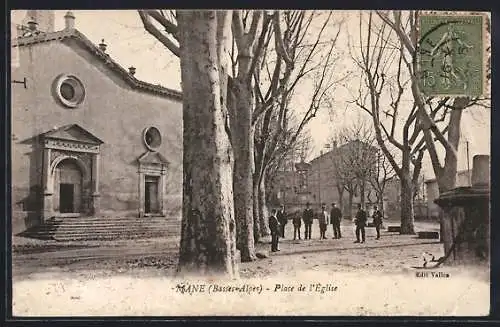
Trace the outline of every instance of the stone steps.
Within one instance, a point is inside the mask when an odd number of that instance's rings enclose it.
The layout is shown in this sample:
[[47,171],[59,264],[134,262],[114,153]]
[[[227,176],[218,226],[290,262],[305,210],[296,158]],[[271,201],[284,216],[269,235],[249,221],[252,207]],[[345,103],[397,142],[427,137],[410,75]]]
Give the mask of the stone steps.
[[108,218],[108,217],[70,217],[51,219],[44,224],[25,232],[23,236],[42,239],[50,239],[58,241],[112,240],[127,239],[137,239],[155,237],[168,237],[180,235],[180,227],[181,223],[177,217],[147,217],[143,218],[129,217]]
[[148,227],[171,226],[177,226],[181,222],[171,222],[167,221],[155,222],[136,222],[125,222],[105,222],[97,223],[75,222],[65,222],[57,225],[58,229],[70,227],[68,228],[88,227],[95,228],[118,227]]
[[[119,231],[132,230],[130,231],[139,230],[165,230],[176,229],[176,226],[172,225],[160,226],[144,226],[140,225],[130,226],[117,226],[113,225],[105,226],[89,226],[82,225],[78,226],[61,226],[55,230],[59,232],[78,231],[108,231],[110,232],[115,231]],[[53,230],[47,230],[48,233]]]
[[155,232],[143,233],[93,233],[92,234],[86,233],[67,233],[61,234],[54,236],[54,240],[61,242],[68,241],[104,241],[113,240],[136,239],[140,239],[162,237],[170,237],[178,235],[176,234],[162,233],[159,231]]

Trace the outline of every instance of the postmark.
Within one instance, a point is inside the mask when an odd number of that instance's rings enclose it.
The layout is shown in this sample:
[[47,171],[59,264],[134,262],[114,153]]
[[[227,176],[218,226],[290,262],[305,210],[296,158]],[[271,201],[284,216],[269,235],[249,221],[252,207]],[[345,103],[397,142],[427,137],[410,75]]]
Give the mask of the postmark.
[[468,96],[475,97],[482,96],[486,89],[486,26],[487,16],[481,13],[465,14],[456,13],[422,12],[419,17],[419,35],[418,60],[420,88],[426,96]]

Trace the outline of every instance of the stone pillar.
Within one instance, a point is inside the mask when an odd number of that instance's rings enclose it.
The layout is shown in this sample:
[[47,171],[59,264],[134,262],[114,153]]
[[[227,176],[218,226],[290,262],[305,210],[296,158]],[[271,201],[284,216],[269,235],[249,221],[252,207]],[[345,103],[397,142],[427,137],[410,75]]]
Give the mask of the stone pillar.
[[139,172],[139,216],[140,218],[144,217],[145,212],[145,188],[144,190],[145,184],[145,174],[140,171]]
[[53,216],[53,178],[52,173],[50,170],[50,163],[51,149],[43,149],[43,166],[42,170],[43,176],[43,212],[42,223]]
[[94,215],[98,215],[100,211],[100,201],[99,182],[100,160],[100,154],[95,154],[92,159],[92,192],[91,197],[92,195],[92,214]]
[[490,157],[487,155],[475,155],[473,158],[473,167],[471,179],[472,185],[474,187],[490,187]]
[[166,171],[163,167],[161,173],[161,174],[159,182],[159,194],[158,194],[160,202],[160,211],[162,216],[166,216],[166,205],[165,201],[166,187]]
[[445,257],[447,263],[456,264],[471,264],[475,265],[489,262],[490,252],[490,209],[489,170],[489,156],[480,155],[474,157],[471,187],[461,187],[442,193],[435,202],[442,208],[443,217],[445,224],[443,230],[448,241],[444,243]]
[[491,247],[490,240],[491,227],[490,210],[491,205],[490,202],[490,186],[491,182],[490,177],[490,155],[477,155],[473,157],[473,167],[471,179],[472,188],[479,189],[486,189],[488,193],[488,197],[487,200],[479,201],[478,205],[474,205],[470,208],[471,212],[471,215],[478,219],[483,220],[483,222],[474,234],[476,241],[476,249],[478,246],[483,249],[483,254],[486,256],[488,263],[491,255],[490,251]]

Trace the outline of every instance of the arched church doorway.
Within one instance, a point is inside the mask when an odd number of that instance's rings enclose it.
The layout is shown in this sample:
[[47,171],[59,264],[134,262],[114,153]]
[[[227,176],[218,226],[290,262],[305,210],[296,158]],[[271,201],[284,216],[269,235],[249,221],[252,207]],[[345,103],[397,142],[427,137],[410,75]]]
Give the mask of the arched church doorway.
[[83,172],[75,160],[70,158],[68,158],[61,161],[56,167],[54,173],[54,184],[55,188],[54,197],[54,209],[62,214],[78,213],[82,212],[82,190]]

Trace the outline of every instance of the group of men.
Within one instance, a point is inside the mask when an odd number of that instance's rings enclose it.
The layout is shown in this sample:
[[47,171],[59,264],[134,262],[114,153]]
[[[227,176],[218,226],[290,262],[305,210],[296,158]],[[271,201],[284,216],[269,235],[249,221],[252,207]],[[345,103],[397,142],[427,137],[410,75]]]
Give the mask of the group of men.
[[[342,217],[342,213],[335,203],[332,203],[330,212],[327,211],[326,204],[323,203],[318,217],[320,236],[321,240],[326,239],[326,232],[328,223],[332,224],[333,235],[333,239],[338,239],[342,237],[340,226]],[[282,204],[279,210],[273,209],[269,221],[269,226],[272,238],[271,247],[272,252],[279,251],[278,246],[279,238],[285,238],[285,227],[288,222],[284,206]],[[301,227],[303,222],[305,226],[304,239],[311,239],[311,235],[314,213],[308,202],[305,209],[302,214],[302,217],[298,216],[294,216],[292,220],[294,231],[294,240],[298,239],[301,240]],[[353,243],[365,243],[365,228],[367,224],[367,214],[359,203],[358,205],[358,210],[355,216],[354,222],[356,227],[356,241]],[[375,205],[372,216],[377,235],[376,239],[380,239],[380,229],[382,225],[382,214]]]

